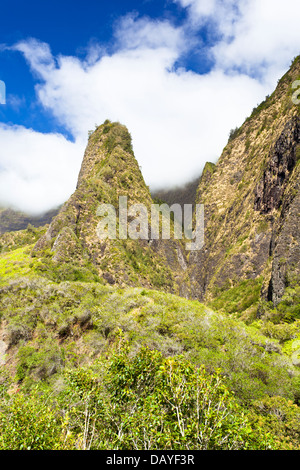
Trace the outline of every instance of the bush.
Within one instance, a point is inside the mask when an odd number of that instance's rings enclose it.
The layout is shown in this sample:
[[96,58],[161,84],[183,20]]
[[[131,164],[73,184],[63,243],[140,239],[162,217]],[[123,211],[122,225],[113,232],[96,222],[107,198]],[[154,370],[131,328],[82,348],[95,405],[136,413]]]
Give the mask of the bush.
[[264,427],[270,431],[276,438],[276,444],[279,449],[284,450],[295,449],[300,450],[300,407],[281,397],[268,397],[254,403],[254,409],[260,417],[260,419],[264,419]]
[[2,402],[0,412],[0,450],[52,450],[64,448],[64,441],[62,421],[56,413],[43,399],[40,395],[34,393],[30,396],[18,392],[11,398],[6,398],[6,401]]
[[[89,369],[76,370],[68,374],[69,386],[73,394],[73,402],[81,401],[81,406],[71,407],[70,418],[71,425],[81,436],[83,445],[93,449],[145,450],[156,449],[201,449],[213,450],[230,449],[262,449],[271,448],[271,440],[256,424],[252,430],[252,424],[227,388],[219,373],[209,374],[202,367],[198,368],[182,357],[164,358],[162,354],[144,347],[135,356],[130,353],[129,347],[127,343],[115,351],[104,375],[100,378]],[[87,430],[86,416],[89,416],[89,429]]]
[[239,133],[240,129],[241,128],[237,127],[235,128],[230,130],[229,135],[229,142],[237,137]]

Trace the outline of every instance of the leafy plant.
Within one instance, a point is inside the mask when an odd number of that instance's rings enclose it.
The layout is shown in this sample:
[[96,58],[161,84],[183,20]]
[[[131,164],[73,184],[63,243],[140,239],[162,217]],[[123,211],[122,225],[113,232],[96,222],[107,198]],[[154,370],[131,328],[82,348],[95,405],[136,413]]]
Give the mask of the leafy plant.
[[65,448],[62,420],[56,410],[51,407],[50,403],[44,402],[38,393],[34,392],[30,395],[18,391],[10,398],[6,396],[6,400],[2,401],[0,412],[0,450],[53,450]]
[[[220,374],[207,374],[203,367],[198,368],[182,357],[164,358],[161,353],[144,348],[134,355],[130,354],[129,345],[125,343],[117,347],[107,368],[100,380],[90,369],[70,372],[68,378],[73,393],[81,399],[81,405],[70,412],[70,422],[74,422],[73,429],[81,430],[84,446],[88,443],[89,448],[100,448],[103,444],[107,448],[127,450],[132,449],[223,449],[272,448],[272,439],[257,426],[252,429],[250,421],[227,388]],[[87,430],[86,416],[89,416],[89,432]]]

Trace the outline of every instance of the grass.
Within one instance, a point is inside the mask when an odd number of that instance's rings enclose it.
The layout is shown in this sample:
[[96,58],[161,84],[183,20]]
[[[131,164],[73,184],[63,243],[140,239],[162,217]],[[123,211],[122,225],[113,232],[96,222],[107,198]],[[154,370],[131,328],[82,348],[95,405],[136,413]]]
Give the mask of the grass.
[[254,280],[250,279],[243,281],[237,285],[220,293],[216,297],[213,301],[209,304],[212,309],[230,314],[235,313],[240,315],[250,308],[255,309],[257,308],[260,297],[260,293],[262,285],[262,277]]
[[34,269],[37,263],[30,255],[30,250],[33,246],[26,246],[14,250],[10,252],[2,254],[0,257],[0,286],[14,279],[26,276],[28,277],[32,277],[36,275]]
[[[67,370],[79,370],[110,357],[112,345],[116,342],[120,331],[129,342],[131,354],[136,354],[144,346],[167,357],[180,355],[198,367],[202,365],[209,374],[219,371],[226,379],[229,388],[243,406],[251,407],[256,400],[279,396],[296,403],[300,394],[299,370],[293,363],[297,351],[300,334],[300,324],[278,326],[267,318],[248,325],[236,317],[242,316],[245,311],[257,306],[262,279],[243,281],[234,287],[219,293],[217,299],[208,306],[170,294],[146,288],[123,288],[102,285],[96,282],[84,282],[72,280],[52,282],[44,277],[38,276],[39,260],[30,256],[31,245],[0,255],[1,288],[0,307],[1,328],[5,328],[5,340],[8,344],[7,365],[0,367],[0,381],[9,374],[13,389],[18,386],[28,395],[37,386],[55,392],[63,386],[64,375]],[[293,289],[285,299],[281,314],[286,318],[288,312],[298,304],[299,290]],[[134,262],[136,253],[132,253],[132,258],[128,262]],[[278,318],[271,311],[271,320]]]
[[[293,381],[289,375],[293,368],[287,357],[281,355],[279,339],[262,334],[262,326],[253,328],[227,315],[215,312],[199,302],[187,300],[177,296],[157,291],[139,288],[121,288],[103,286],[95,283],[68,282],[52,283],[42,279],[29,280],[25,282],[14,282],[13,287],[8,287],[2,294],[0,302],[0,311],[10,333],[11,343],[19,351],[16,358],[17,379],[27,387],[32,386],[38,381],[43,380],[51,384],[57,380],[65,367],[80,367],[109,350],[110,346],[115,340],[117,333],[121,330],[130,343],[133,351],[138,351],[142,345],[159,351],[165,356],[182,355],[197,365],[203,364],[207,370],[213,372],[218,369],[227,377],[231,387],[241,401],[261,398],[266,393],[276,394],[279,383],[281,392],[286,398],[293,398]],[[223,306],[226,297],[228,307],[234,305],[241,309],[243,304],[241,291],[251,292],[253,285],[240,288],[240,295],[234,298],[232,288],[230,302],[223,292]],[[246,298],[250,303],[250,295]],[[268,347],[269,354],[265,355]]]

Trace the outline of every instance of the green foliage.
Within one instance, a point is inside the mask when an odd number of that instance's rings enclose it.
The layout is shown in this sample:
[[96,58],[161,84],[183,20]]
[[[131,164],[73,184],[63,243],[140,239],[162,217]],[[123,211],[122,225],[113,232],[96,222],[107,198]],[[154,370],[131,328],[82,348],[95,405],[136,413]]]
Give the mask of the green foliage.
[[262,318],[266,319],[276,324],[283,323],[292,323],[295,321],[300,320],[300,285],[296,285],[286,288],[285,293],[280,302],[276,307],[271,303],[261,303],[261,314]]
[[177,449],[264,449],[272,447],[272,439],[257,426],[253,426],[226,386],[220,374],[207,374],[203,367],[198,368],[182,357],[165,358],[161,353],[144,348],[132,356],[128,343],[118,347],[112,354],[111,359],[100,377],[90,369],[84,369],[68,372],[68,395],[72,402],[77,402],[76,407],[72,406],[68,414],[70,430],[79,434],[81,448],[130,450]]
[[[268,434],[274,435],[281,423],[260,412],[254,403],[269,398],[283,398],[287,407],[300,400],[299,374],[294,362],[299,332],[297,319],[299,304],[299,288],[295,285],[289,288],[281,304],[275,309],[268,306],[260,321],[248,326],[236,318],[251,307],[257,305],[262,279],[244,281],[229,290],[220,292],[214,307],[218,313],[195,301],[189,301],[173,295],[140,288],[122,289],[104,286],[99,283],[74,280],[51,282],[45,278],[37,278],[38,259],[32,259],[23,247],[2,255],[14,273],[6,278],[1,288],[0,307],[2,325],[6,326],[4,337],[9,347],[8,353],[13,365],[7,364],[11,379],[10,396],[0,389],[4,397],[1,409],[2,429],[5,419],[15,419],[7,411],[12,409],[18,419],[19,396],[28,397],[28,403],[32,403],[31,414],[40,413],[41,422],[37,418],[37,432],[41,432],[43,448],[117,449],[162,448],[253,449],[279,446]],[[6,449],[10,438],[14,448],[35,448],[31,422],[20,430],[14,426],[3,432],[1,446]],[[142,246],[135,244],[133,252],[127,245],[128,263],[136,263],[136,269],[143,273],[144,266],[155,268],[152,258],[148,258]],[[297,425],[295,420],[291,418],[288,432],[282,426],[283,446],[296,448]],[[45,404],[49,405],[56,433],[54,437],[45,430],[42,420]],[[119,329],[129,342],[124,347],[118,346]],[[21,258],[25,275],[30,272],[30,276],[18,278]],[[22,394],[12,394],[17,382]],[[5,372],[0,367],[0,382],[3,383]],[[33,391],[36,384],[40,387],[38,394]],[[51,262],[52,258],[50,253],[45,259]]]
[[42,275],[55,282],[67,281],[90,282],[100,282],[100,279],[95,268],[91,263],[87,262],[82,266],[70,263],[55,263],[50,259],[44,258],[43,261],[36,264],[36,272],[40,275]]
[[44,345],[40,344],[38,349],[32,346],[28,345],[21,347],[18,352],[18,363],[16,375],[16,378],[19,382],[22,381],[33,372],[34,372],[36,378],[40,379],[44,379],[55,374],[62,364],[62,359],[61,354],[57,346],[54,346],[48,343]]
[[28,223],[27,229],[21,230],[14,232],[7,232],[0,236],[0,253],[6,253],[29,245],[33,245],[45,232],[47,228],[41,227],[43,228],[36,228],[32,225]]
[[3,254],[0,258],[0,285],[9,282],[9,281],[23,276],[34,277],[34,268],[37,264],[35,260],[31,258],[30,253],[30,247],[26,246],[21,248],[17,248],[12,251],[9,251]]
[[235,139],[240,133],[240,128],[238,127],[235,128],[230,130],[229,134],[229,138],[228,142],[229,142]]
[[251,279],[245,280],[233,287],[226,290],[220,294],[217,293],[215,299],[210,303],[210,307],[215,310],[222,311],[229,313],[236,313],[241,314],[250,307],[257,305],[260,297],[260,293],[262,284],[262,278],[258,278],[254,280]]
[[257,418],[263,425],[264,429],[268,430],[275,438],[275,445],[278,450],[300,450],[300,407],[281,397],[267,397],[254,403],[253,409],[257,414]]
[[242,449],[270,449],[274,447],[271,433],[265,432],[250,414],[242,409],[226,385],[224,379],[219,372],[212,374],[207,373],[204,367],[197,367],[179,355],[168,359],[157,351],[152,351],[144,347],[134,353],[126,342],[122,344],[122,334],[111,352],[109,361],[103,357],[92,366],[72,369],[65,373],[65,386],[54,395],[49,389],[36,388],[25,394],[19,389],[10,395],[4,392],[0,412],[0,450],[19,450],[110,449],[114,450],[201,449],[211,450]]
[[61,419],[50,405],[51,404],[45,402],[41,396],[34,392],[30,395],[18,392],[13,396],[2,400],[0,411],[0,450],[48,450],[65,449],[63,438],[63,428]]
[[294,399],[298,392],[290,378],[290,374],[296,374],[295,368],[289,358],[281,354],[279,338],[263,334],[264,330],[247,326],[242,322],[227,316],[215,313],[197,302],[190,301],[168,294],[142,289],[120,289],[108,287],[93,283],[68,282],[57,284],[52,284],[45,280],[23,281],[19,285],[15,283],[2,293],[0,300],[0,310],[6,323],[6,337],[11,345],[19,348],[17,359],[17,377],[27,387],[38,381],[51,382],[67,367],[79,366],[103,353],[115,339],[118,329],[121,329],[134,347],[138,348],[143,345],[160,352],[166,357],[181,354],[198,366],[202,364],[213,374],[218,368],[227,376],[230,387],[241,402],[248,403],[265,395],[274,395],[279,394],[289,399]]
[[262,326],[261,331],[264,335],[274,339],[277,339],[281,345],[285,342],[295,338],[300,331],[300,322],[298,321],[291,324],[283,323],[279,324],[275,324],[271,321],[265,321]]
[[107,151],[110,155],[116,147],[120,144],[124,151],[133,154],[132,145],[132,140],[130,135],[127,129],[123,126],[118,123],[112,123],[108,122],[103,124],[103,134],[107,135],[104,146]]

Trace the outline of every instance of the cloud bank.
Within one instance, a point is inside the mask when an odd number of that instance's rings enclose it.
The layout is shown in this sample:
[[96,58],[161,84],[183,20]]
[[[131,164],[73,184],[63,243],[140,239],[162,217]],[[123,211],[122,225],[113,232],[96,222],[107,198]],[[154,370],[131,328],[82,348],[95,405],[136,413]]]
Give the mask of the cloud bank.
[[44,134],[19,126],[8,126],[1,124],[0,129],[1,154],[0,165],[0,183],[1,205],[23,210],[28,213],[40,214],[49,208],[57,207],[68,198],[73,190],[73,183],[76,179],[79,171],[82,155],[82,148],[77,144],[69,142],[62,136],[58,134]]
[[[299,16],[300,6],[297,0],[288,0],[283,4],[276,0],[176,0],[188,13],[185,23],[176,27],[166,20],[156,21],[130,14],[118,21],[110,50],[105,50],[102,46],[90,48],[85,59],[62,55],[54,57],[49,46],[33,38],[13,45],[14,50],[23,54],[37,82],[36,91],[37,99],[74,138],[74,142],[67,141],[65,137],[55,134],[44,135],[23,127],[0,126],[0,205],[5,204],[36,212],[49,209],[65,200],[75,187],[78,173],[88,132],[106,119],[119,121],[126,125],[131,133],[136,157],[141,167],[147,184],[152,188],[177,185],[192,179],[200,174],[206,161],[216,161],[226,143],[230,129],[241,124],[255,106],[271,92],[298,52],[299,28],[296,20]],[[202,74],[177,66],[178,61],[185,57],[197,47],[213,64],[209,72]],[[203,43],[201,32],[204,27],[210,32],[210,41]]]

